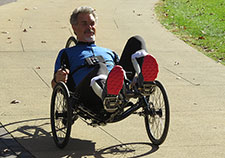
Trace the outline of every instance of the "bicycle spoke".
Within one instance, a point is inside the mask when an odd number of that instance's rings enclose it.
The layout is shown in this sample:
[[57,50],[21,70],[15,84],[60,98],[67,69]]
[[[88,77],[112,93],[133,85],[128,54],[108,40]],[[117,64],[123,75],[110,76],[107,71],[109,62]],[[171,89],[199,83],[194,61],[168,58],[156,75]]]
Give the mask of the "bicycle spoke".
[[151,94],[147,100],[148,100],[149,104],[149,111],[146,113],[148,114],[145,119],[145,121],[147,132],[151,141],[156,144],[160,144],[164,141],[168,131],[169,117],[169,107],[167,97],[165,91],[162,86],[158,81],[156,81],[155,85],[153,94],[152,92]]

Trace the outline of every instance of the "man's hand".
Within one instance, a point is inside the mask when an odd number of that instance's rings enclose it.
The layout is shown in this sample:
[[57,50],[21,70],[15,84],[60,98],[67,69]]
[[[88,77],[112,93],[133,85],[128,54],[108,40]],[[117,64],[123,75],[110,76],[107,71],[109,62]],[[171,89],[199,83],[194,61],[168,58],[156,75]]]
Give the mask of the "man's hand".
[[52,81],[52,88],[54,88],[57,83],[61,81],[66,83],[68,79],[69,70],[67,69],[64,70],[60,69],[55,73],[53,80]]
[[60,69],[56,72],[55,77],[56,84],[57,83],[61,81],[65,82],[66,83],[68,79],[69,70],[67,69],[64,70]]

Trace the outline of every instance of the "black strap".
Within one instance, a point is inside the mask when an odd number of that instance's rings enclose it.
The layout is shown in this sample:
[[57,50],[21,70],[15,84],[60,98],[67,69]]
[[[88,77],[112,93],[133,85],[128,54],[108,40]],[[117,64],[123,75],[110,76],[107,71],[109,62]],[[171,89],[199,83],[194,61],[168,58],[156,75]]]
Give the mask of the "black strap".
[[113,58],[113,60],[116,66],[117,64],[118,66],[119,60],[119,58],[117,54],[113,51],[111,52],[114,54],[114,58],[111,53],[107,53]]
[[89,57],[85,58],[85,64],[79,66],[74,70],[72,71],[71,75],[72,75],[76,72],[82,68],[87,67],[92,67],[98,64],[99,63],[105,63],[105,61],[103,57],[101,56],[91,56],[93,57]]

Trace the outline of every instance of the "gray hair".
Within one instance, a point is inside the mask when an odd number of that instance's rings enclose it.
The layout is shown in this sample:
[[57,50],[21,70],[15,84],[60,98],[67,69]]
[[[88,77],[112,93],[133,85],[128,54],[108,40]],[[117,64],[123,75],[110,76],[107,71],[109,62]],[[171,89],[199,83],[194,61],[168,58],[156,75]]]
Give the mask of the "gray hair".
[[81,7],[75,9],[72,14],[70,18],[70,24],[72,25],[76,25],[77,23],[77,18],[80,13],[85,13],[92,14],[94,16],[95,20],[96,23],[97,21],[98,17],[97,19],[97,14],[95,13],[95,9],[94,9],[90,7],[85,6],[81,6]]

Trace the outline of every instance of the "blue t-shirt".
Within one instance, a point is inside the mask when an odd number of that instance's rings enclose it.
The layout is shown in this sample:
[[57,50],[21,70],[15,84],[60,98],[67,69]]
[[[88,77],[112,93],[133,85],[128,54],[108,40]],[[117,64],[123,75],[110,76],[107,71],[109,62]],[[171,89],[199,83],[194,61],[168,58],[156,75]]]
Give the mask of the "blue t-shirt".
[[[70,73],[71,73],[82,65],[86,64],[85,63],[85,58],[95,56],[102,56],[104,59],[106,63],[107,68],[110,72],[113,67],[114,67],[115,63],[114,61],[117,59],[118,59],[118,55],[117,55],[110,50],[110,49],[99,47],[94,44],[86,45],[88,44],[79,44],[79,42],[76,46],[69,48],[62,49],[59,53],[55,64],[55,74],[61,67],[61,57],[63,53],[64,52],[65,52],[68,58],[70,69]],[[73,73],[73,80],[76,86],[77,85],[82,81],[82,80],[93,68],[93,67],[84,66],[76,71],[77,72]]]

